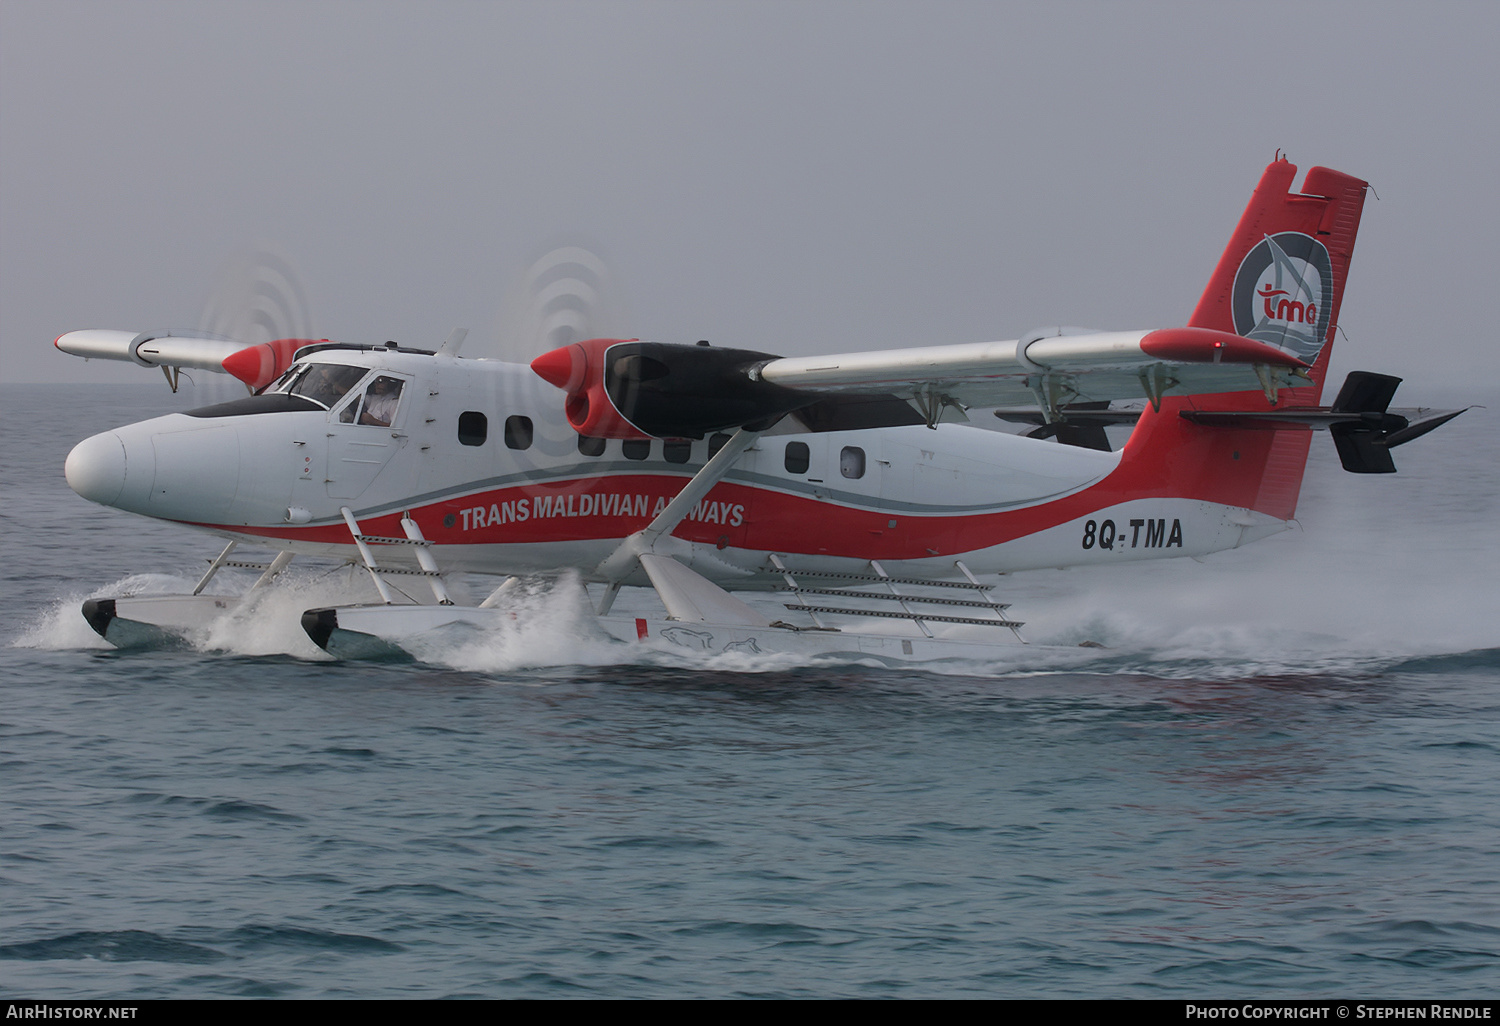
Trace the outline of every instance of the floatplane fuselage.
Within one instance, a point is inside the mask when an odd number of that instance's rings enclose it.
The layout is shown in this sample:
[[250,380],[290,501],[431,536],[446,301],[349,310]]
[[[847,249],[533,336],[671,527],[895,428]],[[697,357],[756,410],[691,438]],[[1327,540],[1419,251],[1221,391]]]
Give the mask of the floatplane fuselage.
[[[1329,428],[1350,471],[1394,470],[1387,451],[1453,415],[1387,409],[1397,379],[1356,372],[1331,408],[1317,406],[1366,183],[1314,168],[1299,195],[1289,190],[1295,170],[1283,160],[1270,165],[1188,327],[1156,331],[1100,332],[1054,329],[1000,342],[792,359],[736,349],[597,339],[562,347],[526,365],[459,358],[456,337],[436,351],[291,340],[250,348],[219,341],[88,330],[59,337],[58,348],[79,355],[225,370],[251,385],[250,397],[118,428],[81,441],[66,460],[68,483],[90,501],[278,550],[259,587],[295,554],[334,557],[366,568],[382,603],[308,611],[303,624],[323,647],[353,653],[365,637],[390,642],[455,623],[484,628],[504,605],[505,584],[477,607],[456,604],[442,581],[453,571],[508,576],[574,571],[597,586],[600,623],[618,637],[661,637],[704,650],[786,648],[917,659],[971,651],[942,641],[933,630],[1019,626],[990,593],[995,574],[1213,553],[1281,531],[1294,515],[1312,429]],[[180,601],[112,600],[85,613],[104,635],[132,617],[171,631],[214,613],[200,595],[208,578]],[[654,587],[667,614],[618,624],[608,615],[620,587]],[[834,630],[828,618],[860,615],[908,620],[920,632],[904,639]],[[774,621],[730,593],[785,591],[800,622]],[[1109,452],[1102,424],[1136,422],[1124,449]],[[1027,436],[995,430],[994,408],[1034,426]],[[425,578],[432,595],[393,583],[401,572]],[[1110,409],[1109,402],[1132,399],[1143,409]]]
[[[76,446],[65,465],[69,483],[83,497],[130,512],[311,555],[358,559],[342,510],[349,508],[369,534],[401,535],[400,518],[412,518],[452,570],[526,575],[574,566],[587,578],[630,535],[644,528],[733,435],[723,431],[698,439],[604,439],[578,435],[563,417],[555,390],[522,365],[377,349],[331,347],[303,357],[308,369],[348,368],[347,391],[328,406],[276,391],[186,413],[170,414],[93,436]],[[1125,499],[1118,488],[1099,488],[1120,465],[1120,455],[962,425],[942,424],[833,432],[762,434],[671,534],[670,553],[713,582],[743,588],[780,588],[767,553],[795,556],[806,569],[865,573],[872,558],[915,576],[958,577],[956,558],[981,574],[1215,552],[1281,529],[1285,522],[1236,505],[1166,497]],[[361,423],[354,413],[379,379],[399,382],[399,402],[388,424]]]

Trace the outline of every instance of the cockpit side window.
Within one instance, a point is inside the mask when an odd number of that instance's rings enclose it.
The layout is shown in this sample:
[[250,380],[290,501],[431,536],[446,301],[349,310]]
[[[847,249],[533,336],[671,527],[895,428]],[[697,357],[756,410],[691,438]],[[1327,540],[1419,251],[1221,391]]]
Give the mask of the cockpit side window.
[[382,427],[390,427],[398,407],[404,382],[399,378],[383,375],[375,377],[362,396],[348,404],[340,414],[340,422]]
[[301,367],[294,367],[275,384],[271,391],[295,395],[310,399],[330,409],[366,375],[366,368],[334,364],[309,364]]

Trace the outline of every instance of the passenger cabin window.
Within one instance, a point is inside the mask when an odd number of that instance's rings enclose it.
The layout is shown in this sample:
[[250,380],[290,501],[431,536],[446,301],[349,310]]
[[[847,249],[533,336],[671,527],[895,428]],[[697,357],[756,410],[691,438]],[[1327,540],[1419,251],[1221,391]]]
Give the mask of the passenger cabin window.
[[853,479],[863,478],[865,472],[866,462],[865,453],[862,448],[850,446],[842,447],[840,458],[840,471],[843,477]]
[[632,439],[622,442],[622,453],[627,459],[639,461],[649,459],[651,448],[651,441],[647,439]]
[[708,448],[708,457],[711,458],[730,441],[731,435],[720,432],[715,432],[710,438]]
[[606,439],[579,435],[577,445],[579,453],[585,456],[596,457],[604,453],[606,445]]
[[514,415],[506,418],[504,432],[504,440],[507,447],[517,450],[525,450],[531,446],[533,438],[533,424],[530,418],[524,416]]
[[810,465],[810,448],[805,442],[788,442],[785,450],[784,465],[787,472],[793,474],[806,474]]
[[687,463],[691,456],[691,441],[679,440],[681,441],[665,441],[663,445],[663,456],[667,462],[679,464]]
[[461,444],[468,446],[479,446],[484,444],[487,439],[487,418],[484,413],[476,411],[467,411],[460,414],[458,421],[458,439]]
[[316,402],[328,409],[336,405],[366,374],[366,368],[337,364],[305,364],[295,366],[284,375],[269,391],[301,396]]
[[390,427],[398,407],[404,382],[400,379],[388,376],[378,376],[370,384],[363,395],[344,408],[339,417],[341,422],[380,427]]

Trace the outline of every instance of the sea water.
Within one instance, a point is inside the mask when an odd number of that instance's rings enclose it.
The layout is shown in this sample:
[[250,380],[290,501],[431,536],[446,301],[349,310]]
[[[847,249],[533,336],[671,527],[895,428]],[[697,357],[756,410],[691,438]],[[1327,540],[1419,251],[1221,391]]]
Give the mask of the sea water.
[[672,660],[588,639],[577,582],[535,587],[518,630],[463,639],[410,664],[335,663],[299,631],[296,613],[366,586],[329,566],[298,569],[258,614],[178,648],[116,652],[94,635],[77,610],[86,596],[191,588],[215,540],[86,502],[65,486],[65,453],[85,435],[193,403],[158,386],[0,386],[0,580],[0,994],[9,997],[886,997],[1493,997],[1500,985],[1500,463],[1491,395],[1423,396],[1447,405],[1490,404],[1395,452],[1397,476],[1343,474],[1326,436],[1316,437],[1296,530],[1207,560],[1016,575],[1001,586],[1033,644],[996,663],[899,669],[778,659]]

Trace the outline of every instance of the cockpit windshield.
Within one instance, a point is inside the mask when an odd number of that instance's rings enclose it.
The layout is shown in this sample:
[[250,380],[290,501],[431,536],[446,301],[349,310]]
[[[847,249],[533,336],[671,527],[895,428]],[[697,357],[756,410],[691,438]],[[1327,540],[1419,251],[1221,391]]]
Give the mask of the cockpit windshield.
[[324,364],[312,363],[295,365],[266,391],[273,393],[281,393],[300,396],[314,401],[330,409],[366,375],[368,368],[337,364]]

